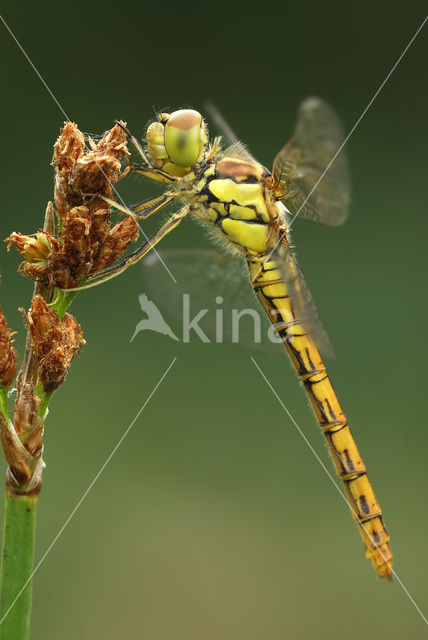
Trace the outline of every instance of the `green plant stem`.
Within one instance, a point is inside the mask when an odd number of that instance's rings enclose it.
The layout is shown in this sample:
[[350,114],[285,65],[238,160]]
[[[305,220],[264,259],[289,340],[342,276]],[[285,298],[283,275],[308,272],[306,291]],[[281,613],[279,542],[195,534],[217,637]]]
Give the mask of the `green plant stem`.
[[[2,565],[0,581],[0,640],[29,640],[30,625],[32,590],[32,580],[27,583],[33,571],[36,522],[36,514],[38,495],[12,492],[6,487],[6,493],[2,550]],[[53,306],[61,319],[78,292],[60,291]],[[44,420],[52,393],[45,393],[41,391],[41,402],[38,413],[40,419]],[[7,416],[7,391],[0,389],[0,411]]]
[[1,385],[0,386],[0,411],[3,415],[6,420],[7,422],[8,420],[8,400],[7,391],[5,387]]
[[42,420],[46,419],[45,418],[48,406],[53,393],[54,392],[46,393],[42,392],[41,403],[39,407],[38,413],[38,417]]
[[33,569],[35,541],[36,514],[38,495],[13,494],[6,490],[4,525],[2,553],[0,616],[0,640],[25,640],[29,639],[32,592],[31,580],[26,584],[30,577]]
[[63,319],[66,312],[68,308],[78,293],[78,291],[74,291],[60,290],[57,297],[51,307],[57,312],[60,319]]

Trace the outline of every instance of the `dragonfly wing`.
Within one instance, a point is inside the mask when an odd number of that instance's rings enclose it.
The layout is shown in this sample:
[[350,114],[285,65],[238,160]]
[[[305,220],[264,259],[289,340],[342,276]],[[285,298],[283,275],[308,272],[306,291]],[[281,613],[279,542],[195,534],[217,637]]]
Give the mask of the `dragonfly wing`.
[[239,140],[235,133],[229,124],[225,119],[219,109],[211,101],[207,101],[204,106],[214,124],[221,134],[227,145],[232,145],[238,142]]
[[284,195],[282,200],[289,211],[295,216],[334,226],[343,224],[348,216],[350,197],[350,189],[346,156],[342,148],[339,152],[345,136],[340,120],[331,107],[319,98],[310,98],[301,103],[293,138],[277,155],[273,164],[273,175],[276,186]]
[[[177,281],[177,285],[172,282],[162,263],[152,252],[141,263],[144,292],[155,302],[167,322],[171,321],[174,330],[179,336],[183,328],[183,310],[186,305],[190,318],[194,318],[199,312],[203,312],[198,325],[211,342],[233,343],[242,348],[276,354],[283,354],[283,345],[269,331],[271,324],[260,306],[250,282],[247,265],[244,260],[234,256],[228,256],[215,249],[201,249],[172,248],[158,251]],[[221,336],[219,339],[219,324],[217,312],[221,314]],[[192,330],[190,336],[191,341],[196,338],[196,333]],[[188,296],[185,302],[184,295]]]
[[232,157],[247,160],[252,162],[256,162],[256,160],[248,150],[245,144],[240,141],[233,130],[223,116],[217,107],[212,102],[206,102],[205,107],[211,118],[225,141],[228,145],[228,147],[220,153],[222,157]]
[[275,252],[273,256],[274,260],[281,266],[282,276],[287,286],[296,317],[302,324],[306,332],[311,336],[320,352],[329,357],[334,357],[334,349],[320,318],[311,294],[301,269],[288,244],[282,244]]
[[239,141],[237,141],[231,145],[221,152],[221,157],[228,157],[237,158],[242,160],[246,160],[250,162],[257,162],[248,150],[245,144]]

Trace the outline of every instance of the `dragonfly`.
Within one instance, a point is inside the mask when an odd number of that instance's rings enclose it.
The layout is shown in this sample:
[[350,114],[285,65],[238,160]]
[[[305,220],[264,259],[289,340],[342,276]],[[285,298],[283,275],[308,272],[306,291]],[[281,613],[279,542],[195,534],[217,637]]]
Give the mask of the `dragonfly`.
[[205,225],[225,250],[240,257],[246,264],[249,282],[270,321],[274,326],[303,385],[318,423],[325,437],[331,458],[363,540],[366,554],[380,577],[392,579],[392,555],[389,536],[364,463],[329,377],[321,354],[332,355],[333,349],[290,244],[290,226],[296,217],[334,226],[345,222],[349,209],[349,182],[346,158],[342,151],[344,136],[340,120],[332,108],[320,98],[307,98],[300,106],[293,136],[275,157],[271,172],[258,162],[241,142],[235,142],[224,149],[219,136],[209,143],[206,121],[197,110],[182,108],[171,113],[161,112],[148,127],[144,147],[127,129],[127,134],[138,156],[138,162],[129,161],[131,170],[150,179],[167,185],[163,193],[126,208],[108,197],[104,200],[119,210],[140,220],[145,220],[171,203],[180,202],[180,206],[146,242],[120,262],[88,278],[80,288],[88,288],[115,277],[139,261],[189,215]]

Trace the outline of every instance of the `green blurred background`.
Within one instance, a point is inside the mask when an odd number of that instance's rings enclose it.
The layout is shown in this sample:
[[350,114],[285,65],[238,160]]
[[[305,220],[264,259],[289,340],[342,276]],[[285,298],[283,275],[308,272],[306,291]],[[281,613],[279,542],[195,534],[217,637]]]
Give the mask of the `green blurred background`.
[[[83,328],[87,344],[52,403],[46,434],[44,483],[39,510],[37,557],[41,557],[175,355],[176,363],[38,571],[34,583],[33,640],[146,637],[152,640],[253,640],[426,637],[428,629],[397,580],[392,584],[381,582],[364,556],[359,535],[339,494],[251,362],[250,353],[227,345],[181,344],[147,331],[128,342],[141,313],[137,294],[144,289],[138,267],[110,283],[79,296],[72,308]],[[16,3],[4,0],[2,14],[69,117],[85,132],[100,133],[121,117],[139,137],[156,108],[191,106],[202,110],[205,99],[215,102],[238,134],[266,166],[291,133],[298,104],[306,95],[320,95],[336,107],[349,131],[424,18],[424,3],[267,3],[245,6],[240,3]],[[426,196],[426,80],[427,32],[424,28],[348,142],[353,185],[352,216],[343,228],[331,229],[298,221],[293,230],[299,257],[338,356],[328,367],[371,475],[392,539],[396,572],[424,612],[428,613],[426,531],[428,524],[426,464],[427,435],[426,428],[426,239],[428,230]],[[14,232],[32,233],[41,225],[46,201],[52,197],[51,147],[65,118],[5,29],[0,25],[1,64],[2,181],[1,236]],[[323,461],[332,469],[322,438],[287,360],[260,354],[255,357]],[[27,306],[33,285],[14,273],[20,258],[2,247],[0,302],[22,350],[24,335],[19,306]],[[166,240],[165,246],[208,246],[201,229],[189,221]],[[124,199],[130,203],[153,193],[153,186],[130,177],[119,186]]]

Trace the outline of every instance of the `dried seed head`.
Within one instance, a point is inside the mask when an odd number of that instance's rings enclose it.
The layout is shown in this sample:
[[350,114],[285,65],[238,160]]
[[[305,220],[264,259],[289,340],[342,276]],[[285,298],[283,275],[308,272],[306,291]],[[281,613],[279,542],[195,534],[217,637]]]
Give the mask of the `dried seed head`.
[[75,125],[67,122],[54,147],[55,187],[55,197],[58,215],[62,218],[62,231],[59,238],[59,244],[50,255],[46,271],[46,277],[50,287],[73,288],[79,285],[84,278],[120,257],[132,240],[136,238],[136,225],[133,221],[110,228],[110,212],[105,202],[96,195],[112,196],[112,187],[121,176],[121,162],[129,153],[126,147],[127,137],[125,132],[118,124],[105,134],[97,145],[90,139],[90,150],[84,154],[84,138]]
[[91,214],[88,207],[81,205],[70,210],[64,219],[61,246],[51,257],[48,264],[47,275],[51,287],[56,286],[64,289],[78,286],[79,282],[93,270],[93,265],[102,249],[105,239],[108,234],[110,213],[105,207]]
[[47,304],[40,295],[36,295],[31,302],[31,308],[27,316],[29,328],[34,342],[35,349],[45,341],[48,334],[59,321],[58,315],[54,310],[49,308]]
[[116,125],[107,132],[96,146],[86,153],[81,155],[77,161],[74,173],[75,187],[82,193],[95,193],[111,197],[112,194],[112,186],[119,180],[121,169],[121,162],[125,156],[129,155],[126,145],[127,143],[127,136],[124,130],[120,126]]
[[84,342],[79,324],[76,321],[70,314],[65,314],[64,318],[53,330],[49,336],[49,341],[46,345],[46,350],[45,354],[40,362],[40,371],[41,379],[45,392],[51,392],[58,388],[64,381],[70,367],[73,358],[76,352],[80,350],[80,345]]
[[7,389],[11,387],[16,375],[16,366],[17,354],[12,345],[12,340],[11,338],[13,334],[7,327],[6,319],[3,315],[0,307],[0,384]]
[[110,229],[104,241],[100,252],[97,258],[94,262],[91,274],[107,267],[114,263],[117,259],[121,257],[131,243],[137,239],[139,234],[139,228],[137,223],[132,217],[127,217]]
[[40,367],[40,377],[45,392],[50,393],[59,387],[64,381],[71,364],[74,355],[85,342],[82,338],[82,333],[79,325],[71,314],[65,314],[64,318],[61,320],[55,311],[49,308],[41,296],[35,296],[32,301],[31,309],[28,314],[29,328],[33,341],[34,352],[39,361]]
[[11,245],[15,246],[25,259],[25,261],[20,267],[25,274],[30,277],[41,277],[46,271],[48,259],[59,246],[55,238],[43,231],[38,232],[29,236],[14,232],[5,240],[8,244],[8,251]]
[[25,235],[15,232],[6,240],[18,249],[26,261],[19,267],[28,277],[43,278],[45,285],[51,289],[57,287],[64,289],[77,287],[89,275],[111,264],[120,257],[132,241],[138,237],[138,227],[134,220],[125,220],[111,228],[109,207],[99,195],[112,197],[112,186],[127,172],[121,173],[121,162],[129,153],[126,146],[127,136],[122,126],[116,125],[96,144],[90,139],[90,150],[85,152],[85,138],[74,123],[67,122],[54,146],[55,192],[57,214],[61,220],[61,231],[57,239],[44,230],[32,235]]
[[[64,127],[54,147],[53,163],[55,170],[55,199],[58,215],[62,217],[71,209],[82,204],[87,204],[84,194],[97,194],[110,196],[112,192],[111,185],[116,183],[120,177],[121,161],[129,153],[126,147],[127,139],[126,133],[120,126],[116,125],[104,135],[100,142],[84,154],[84,137],[75,124],[67,122]],[[92,198],[89,202],[89,207],[91,211],[104,205],[103,201]]]
[[63,217],[71,207],[70,203],[75,196],[73,189],[73,182],[72,177],[78,158],[83,154],[85,146],[85,140],[83,135],[75,124],[70,122],[66,122],[62,131],[54,146],[53,164],[55,168],[55,179],[54,193],[58,216]]

